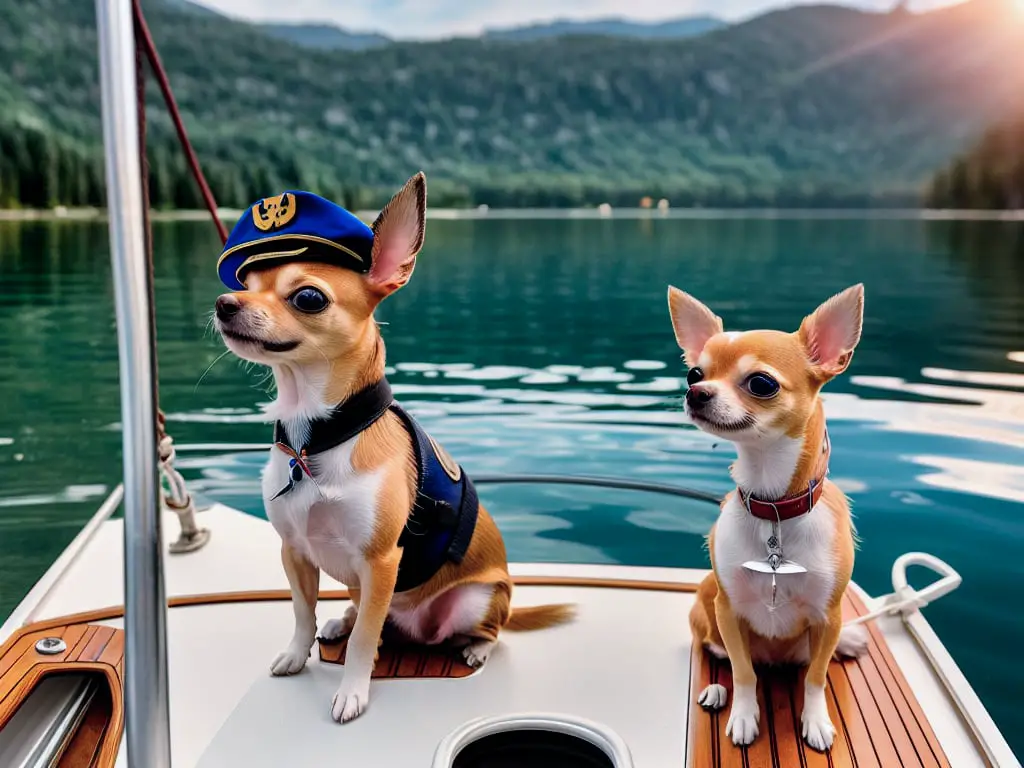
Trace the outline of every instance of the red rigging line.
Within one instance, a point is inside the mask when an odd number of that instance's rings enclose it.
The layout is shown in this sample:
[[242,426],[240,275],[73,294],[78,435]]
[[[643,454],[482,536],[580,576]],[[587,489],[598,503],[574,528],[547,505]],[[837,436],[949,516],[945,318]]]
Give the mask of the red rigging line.
[[[174,124],[181,146],[185,154],[187,162],[208,210],[218,231],[222,244],[226,242],[228,234],[217,213],[217,205],[210,188],[202,172],[198,159],[189,139],[171,89],[169,81],[144,17],[140,0],[133,0],[133,8],[136,46],[137,50],[141,47],[147,58],[152,72],[161,90],[166,106]],[[138,107],[143,137],[145,108],[144,103],[144,86],[140,81]],[[148,174],[144,163],[144,179],[148,179]],[[142,141],[141,151],[145,153],[145,143]],[[148,218],[148,194],[146,204]],[[140,65],[140,80],[142,76]]]
[[147,265],[146,284],[150,313],[149,321],[152,337],[152,399],[156,412],[155,434],[156,440],[156,457],[159,461],[160,474],[167,483],[166,491],[161,489],[160,496],[165,506],[177,515],[180,527],[179,538],[169,546],[169,553],[176,554],[192,552],[204,546],[211,536],[209,530],[199,528],[196,522],[196,507],[184,479],[174,466],[175,453],[172,437],[166,432],[166,418],[159,405],[157,358],[157,334],[155,310],[154,263],[149,190],[149,167],[147,153],[147,132],[145,102],[145,74],[144,59],[147,59],[160,87],[191,171],[223,243],[227,240],[227,231],[217,215],[217,205],[202,172],[184,127],[165,72],[144,18],[139,0],[133,0],[133,19],[135,46],[136,104],[138,123],[138,156],[141,180],[143,238]]
[[[136,59],[137,103],[139,134],[139,161],[141,166],[143,206],[143,225],[146,255],[148,266],[148,288],[150,295],[151,326],[155,346],[156,338],[155,305],[153,280],[154,270],[149,191],[149,167],[147,158],[144,55],[159,86],[190,170],[223,244],[227,239],[228,234],[218,215],[216,202],[199,164],[198,159],[189,139],[171,89],[169,81],[144,17],[140,0],[132,0]],[[166,417],[159,405],[157,386],[158,376],[154,376],[154,402],[157,406],[156,434],[158,445],[162,444],[166,435]],[[154,351],[154,372],[156,368],[157,356]]]

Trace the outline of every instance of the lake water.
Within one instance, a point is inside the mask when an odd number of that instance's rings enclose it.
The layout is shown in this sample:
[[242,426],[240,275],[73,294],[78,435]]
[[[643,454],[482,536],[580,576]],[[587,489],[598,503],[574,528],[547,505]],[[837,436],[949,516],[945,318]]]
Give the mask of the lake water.
[[[686,425],[678,404],[683,372],[666,311],[666,284],[674,283],[709,303],[731,330],[761,327],[791,330],[829,294],[861,280],[867,285],[863,340],[848,373],[827,388],[826,406],[833,443],[832,476],[851,496],[862,543],[853,576],[873,594],[889,591],[890,564],[903,551],[926,550],[950,562],[965,576],[962,588],[925,611],[1011,742],[1024,749],[1024,718],[1017,701],[1024,675],[1015,653],[1024,643],[1024,578],[1024,223],[859,219],[612,219],[602,220],[432,220],[413,281],[379,310],[397,395],[470,472],[599,474],[672,483],[723,494],[734,450]],[[8,613],[73,536],[120,476],[117,352],[105,223],[0,223],[0,617]],[[269,399],[264,374],[226,357],[202,375],[224,348],[207,327],[214,299],[221,291],[214,268],[219,246],[208,222],[155,224],[161,399],[181,454],[180,466],[199,494],[261,515],[257,475],[262,456],[237,446],[266,444],[270,436],[257,407]],[[486,486],[481,495],[503,529],[512,559],[706,567],[702,539],[717,513],[715,506],[643,494],[549,486]]]

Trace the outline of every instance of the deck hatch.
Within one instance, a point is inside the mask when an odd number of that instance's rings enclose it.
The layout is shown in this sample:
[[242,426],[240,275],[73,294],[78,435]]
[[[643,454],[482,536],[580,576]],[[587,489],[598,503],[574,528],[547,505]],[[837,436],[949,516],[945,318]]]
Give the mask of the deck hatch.
[[438,745],[431,768],[510,768],[514,766],[527,765],[545,768],[633,768],[633,761],[626,743],[611,729],[599,723],[565,714],[547,713],[525,713],[481,718],[467,722],[453,731]]

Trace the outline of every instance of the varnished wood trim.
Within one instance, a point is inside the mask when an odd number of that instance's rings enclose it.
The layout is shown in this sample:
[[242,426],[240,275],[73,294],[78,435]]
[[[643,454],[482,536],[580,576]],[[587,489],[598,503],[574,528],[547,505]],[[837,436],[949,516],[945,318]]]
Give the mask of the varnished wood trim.
[[684,593],[695,593],[700,583],[691,583],[651,580],[636,580],[593,577],[555,576],[514,576],[513,581],[516,586],[548,586],[585,587]]
[[[600,588],[689,593],[695,592],[699,584],[664,581],[561,576],[519,576],[512,579],[516,586]],[[170,607],[175,607],[227,603],[254,602],[291,601],[291,591],[282,589],[215,593],[171,597],[168,602]],[[338,589],[334,590],[320,590],[318,600],[341,600],[350,598],[348,590]]]
[[[664,581],[562,576],[519,576],[512,579],[517,586],[538,586],[619,589],[681,593],[692,593],[696,591],[698,584]],[[172,608],[206,605],[259,602],[291,601],[290,590],[269,590],[235,591],[175,596],[168,599],[168,606]],[[21,629],[41,630],[78,624],[105,621],[122,617],[124,613],[123,606],[108,606],[102,608],[56,617],[35,622]],[[318,600],[342,600],[350,598],[348,590],[341,589],[320,590]]]
[[[291,592],[285,588],[281,590],[266,590],[244,591],[175,596],[168,600],[169,607],[183,607],[220,604],[287,601],[291,601]],[[344,589],[320,590],[318,600],[343,600],[349,598],[349,591]]]
[[[69,672],[94,672],[105,678],[107,690],[100,694],[109,700],[109,716],[98,740],[92,747],[78,745],[74,754],[80,765],[86,751],[93,755],[88,766],[103,767],[112,766],[117,754],[123,728],[123,683],[124,637],[122,630],[79,622],[68,622],[61,627],[49,622],[44,626],[34,624],[19,630],[0,649],[0,729],[4,726],[44,676]],[[38,640],[52,636],[61,637],[68,648],[59,654],[49,655],[39,654],[34,647]],[[95,721],[88,718],[78,732],[87,724],[95,732]],[[77,734],[71,745],[78,740]]]
[[4,648],[16,638],[28,631],[42,631],[74,625],[103,621],[122,617],[124,613],[124,606],[110,606],[102,608],[55,617],[34,622],[19,629],[5,643]]

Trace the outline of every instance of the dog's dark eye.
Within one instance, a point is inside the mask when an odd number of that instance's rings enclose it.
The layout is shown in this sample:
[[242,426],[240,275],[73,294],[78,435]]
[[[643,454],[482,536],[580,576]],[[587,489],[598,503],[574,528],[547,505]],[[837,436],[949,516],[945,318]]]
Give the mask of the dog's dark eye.
[[312,314],[321,312],[328,306],[329,302],[327,298],[320,290],[310,287],[304,287],[296,291],[289,299],[290,303],[297,309],[302,312]]
[[780,386],[776,380],[767,374],[761,373],[755,373],[748,378],[746,382],[746,389],[754,396],[760,398],[769,398],[773,397],[779,392]]
[[704,378],[704,371],[699,367],[692,367],[687,374],[687,384],[691,386],[703,380]]

